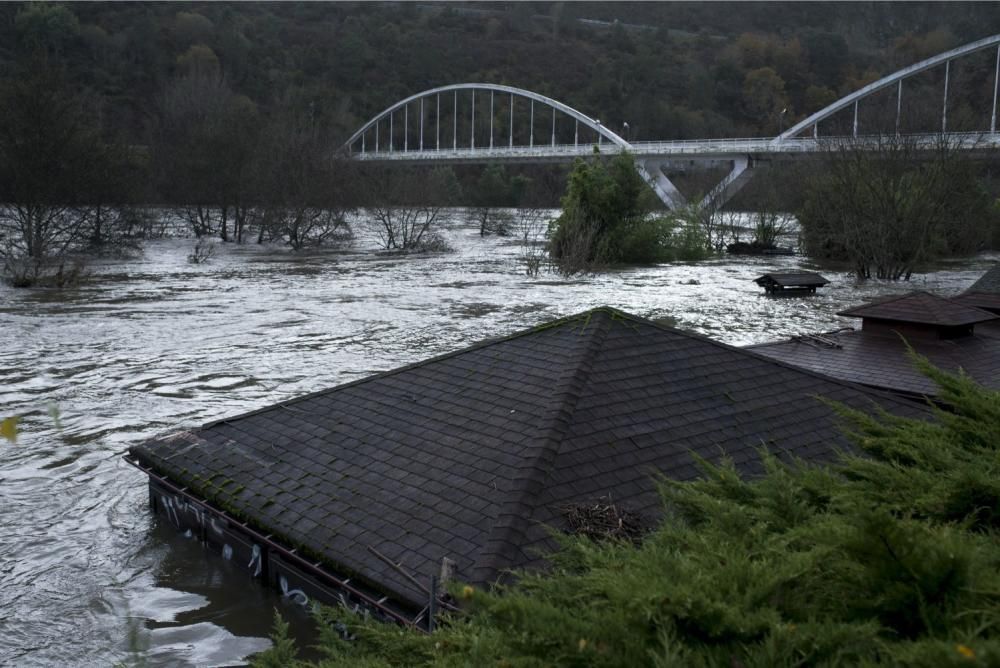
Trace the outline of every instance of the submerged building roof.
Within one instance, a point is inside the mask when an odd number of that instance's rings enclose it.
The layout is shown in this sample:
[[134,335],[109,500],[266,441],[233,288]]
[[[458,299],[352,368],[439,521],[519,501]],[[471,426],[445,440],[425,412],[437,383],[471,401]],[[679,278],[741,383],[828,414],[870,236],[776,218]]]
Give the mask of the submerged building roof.
[[862,317],[863,331],[848,330],[794,337],[788,340],[751,346],[753,350],[770,358],[844,380],[908,395],[934,397],[937,393],[937,386],[917,370],[908,355],[907,344],[936,366],[950,372],[963,370],[979,383],[992,388],[1000,388],[1000,331],[994,327],[997,315],[969,304],[966,300],[948,299],[918,291],[881,300],[843,311],[839,315]]
[[966,305],[922,291],[915,291],[910,293],[890,297],[842,311],[837,315],[868,319],[947,327],[958,327],[996,319],[996,315],[971,306]]
[[950,372],[964,371],[983,386],[1000,389],[1000,339],[987,334],[947,340],[910,338],[905,342],[897,336],[850,330],[802,336],[788,340],[751,346],[752,350],[773,359],[840,379],[907,395],[935,397],[938,390],[935,384],[916,369],[907,352],[907,344],[937,367]]
[[901,414],[922,414],[915,404],[771,360],[758,354],[656,324],[604,307],[527,331],[133,447],[130,454],[153,470],[237,514],[290,545],[304,546],[338,568],[413,606],[427,598],[400,571],[368,552],[371,547],[423,581],[438,571],[443,558],[454,560],[458,579],[478,584],[492,583],[508,568],[538,563],[538,549],[552,546],[545,525],[563,527],[561,508],[611,495],[614,501],[650,518],[660,513],[655,474],[686,480],[699,475],[694,455],[715,460],[725,453],[743,473],[759,470],[759,447],[808,459],[823,459],[848,446],[832,410],[816,397],[824,397],[866,410],[876,403]]
[[1000,294],[1000,262],[998,262],[966,290],[966,293],[985,293]]
[[1000,313],[1000,292],[996,293],[978,292],[967,292],[951,298],[957,303],[988,311],[996,314]]
[[956,302],[988,311],[994,313],[1000,314],[1000,262],[998,262],[964,292],[952,299]]

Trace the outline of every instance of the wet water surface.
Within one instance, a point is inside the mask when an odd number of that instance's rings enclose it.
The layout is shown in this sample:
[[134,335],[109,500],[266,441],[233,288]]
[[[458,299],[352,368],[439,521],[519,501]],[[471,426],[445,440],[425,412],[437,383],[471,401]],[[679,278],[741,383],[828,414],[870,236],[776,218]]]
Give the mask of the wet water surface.
[[219,246],[210,263],[189,265],[192,239],[149,242],[141,259],[95,264],[93,280],[76,290],[20,291],[0,285],[0,417],[20,413],[22,433],[16,445],[0,441],[0,666],[107,665],[197,666],[232,665],[269,644],[266,638],[275,606],[299,620],[299,637],[309,641],[307,617],[250,580],[244,572],[149,517],[145,477],[120,461],[128,445],[159,433],[239,413],[601,305],[610,305],[647,318],[669,318],[678,326],[738,345],[851,325],[835,312],[882,294],[921,288],[947,295],[963,290],[989,266],[989,256],[947,264],[906,284],[856,283],[845,273],[823,271],[834,283],[813,297],[769,298],[750,280],[765,272],[810,266],[802,257],[719,259],[699,263],[629,269],[598,276],[565,280],[553,274],[524,277],[516,241],[479,237],[474,228],[456,224],[446,231],[455,253],[417,257],[382,255],[362,236],[348,249],[298,254],[275,248]]

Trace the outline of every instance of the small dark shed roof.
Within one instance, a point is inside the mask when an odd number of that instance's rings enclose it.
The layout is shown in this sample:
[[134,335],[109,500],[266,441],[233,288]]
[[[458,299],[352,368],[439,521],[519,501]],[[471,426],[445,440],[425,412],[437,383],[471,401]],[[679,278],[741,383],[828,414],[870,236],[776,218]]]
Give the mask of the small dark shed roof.
[[767,273],[754,280],[758,285],[763,286],[771,284],[776,284],[785,287],[819,287],[827,285],[830,281],[817,273],[813,272],[789,272],[785,273]]
[[907,294],[890,297],[840,312],[838,315],[910,323],[950,327],[968,325],[995,319],[996,315],[977,308],[965,305],[922,291],[915,291]]
[[714,460],[725,452],[743,472],[759,471],[759,446],[809,459],[826,458],[847,445],[832,410],[814,397],[823,396],[865,410],[877,403],[900,414],[922,415],[917,405],[777,362],[754,353],[659,325],[604,307],[498,340],[133,447],[130,453],[148,467],[209,499],[222,498],[228,506],[287,543],[304,546],[404,602],[419,607],[426,596],[397,572],[365,551],[369,545],[426,581],[446,556],[456,561],[458,578],[478,584],[493,582],[504,569],[538,563],[536,548],[551,546],[544,525],[561,526],[560,507],[611,495],[615,502],[652,518],[660,512],[653,472],[684,480],[698,476],[693,454]]
[[998,262],[966,290],[967,294],[975,292],[1000,294],[1000,262]]

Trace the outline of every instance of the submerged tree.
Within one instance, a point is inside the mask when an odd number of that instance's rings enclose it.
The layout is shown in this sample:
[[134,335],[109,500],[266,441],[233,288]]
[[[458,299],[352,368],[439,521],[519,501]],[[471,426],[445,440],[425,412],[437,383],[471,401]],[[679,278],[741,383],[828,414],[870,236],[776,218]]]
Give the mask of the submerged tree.
[[609,159],[595,158],[589,161],[577,161],[562,199],[563,213],[552,223],[549,247],[550,257],[561,273],[571,274],[616,264],[646,264],[684,260],[698,260],[708,256],[710,248],[701,218],[704,213],[694,206],[665,215],[651,215],[654,196],[637,172],[631,154],[621,153]]
[[908,279],[920,265],[950,252],[969,251],[985,240],[990,228],[985,222],[994,215],[988,194],[979,187],[972,165],[961,157],[951,138],[942,134],[931,147],[912,137],[883,133],[877,135],[833,142],[822,167],[807,183],[804,204],[797,213],[801,225],[806,252],[815,257],[850,261],[859,278]]
[[478,225],[481,237],[493,234],[500,236],[510,236],[518,222],[515,213],[504,209],[522,207],[530,181],[527,177],[519,175],[509,176],[502,165],[493,164],[486,167],[468,193],[468,198],[470,218]]
[[256,107],[248,98],[233,91],[216,66],[205,65],[202,60],[194,60],[189,72],[171,82],[160,98],[153,147],[154,163],[158,169],[161,191],[170,200],[183,203],[182,214],[196,236],[217,233],[224,242],[230,239],[230,222],[234,224],[237,241],[241,239],[246,220],[251,213],[256,159],[259,154],[258,137],[260,122]]
[[349,192],[354,184],[354,171],[348,162],[330,151],[334,143],[308,115],[287,112],[272,119],[262,134],[261,151],[258,159],[256,180],[257,198],[260,203],[260,238],[281,239],[295,250],[312,245],[318,245],[335,238],[350,236],[351,230],[346,217],[352,207]]
[[[937,411],[934,422],[842,410],[851,423],[857,451],[824,468],[763,453],[764,475],[744,480],[732,464],[702,465],[703,479],[690,482],[662,481],[667,520],[639,544],[567,536],[548,573],[521,573],[519,583],[491,593],[457,585],[452,592],[467,610],[442,619],[437,631],[429,635],[360,619],[344,609],[326,609],[319,614],[324,657],[319,666],[447,666],[470,665],[553,666],[835,666],[880,665],[919,666],[997,665],[1000,660],[1000,551],[995,536],[1000,523],[1000,393],[976,386],[969,378],[944,375],[921,362],[922,369],[939,383],[950,411]],[[280,643],[257,665],[291,665],[295,651],[279,632]]]
[[623,152],[607,160],[597,157],[587,160],[578,160],[570,176],[562,203],[563,212],[553,223],[549,249],[551,257],[563,273],[573,273],[594,267],[629,260],[620,253],[623,233],[643,221],[648,210],[641,197],[646,187],[636,170],[632,156]]
[[368,171],[362,178],[362,200],[375,235],[386,250],[418,251],[423,250],[443,250],[448,246],[435,229],[440,221],[444,208],[462,202],[461,188],[452,168],[438,167],[429,172],[400,169],[377,169]]
[[88,100],[72,89],[63,72],[43,58],[36,58],[20,65],[17,76],[0,87],[0,108],[5,109],[0,121],[0,202],[0,250],[8,279],[19,285],[31,285],[47,277],[61,283],[69,258],[87,245],[104,245],[121,237],[114,228],[118,218],[118,207],[126,206],[132,197],[134,167],[129,151],[112,139],[104,138]]

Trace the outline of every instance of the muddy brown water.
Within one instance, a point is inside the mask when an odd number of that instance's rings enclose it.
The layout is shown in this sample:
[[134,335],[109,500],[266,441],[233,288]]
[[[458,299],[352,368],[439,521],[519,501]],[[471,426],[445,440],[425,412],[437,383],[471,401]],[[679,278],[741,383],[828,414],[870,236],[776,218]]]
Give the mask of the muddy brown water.
[[[528,279],[521,270],[519,244],[510,240],[479,237],[475,228],[455,222],[445,231],[455,253],[402,257],[377,254],[373,240],[362,235],[348,248],[302,253],[267,247],[219,245],[211,262],[189,265],[192,239],[151,241],[138,259],[100,262],[92,266],[93,279],[78,289],[23,291],[0,286],[0,417],[20,414],[22,434],[15,445],[0,441],[0,665],[23,666],[212,666],[235,665],[268,645],[267,635],[276,606],[292,619],[304,644],[312,638],[306,614],[250,581],[246,573],[149,516],[145,477],[120,461],[128,445],[157,434],[261,407],[600,305],[611,305],[647,318],[669,318],[679,326],[737,345],[851,325],[835,312],[879,295],[919,288],[952,295],[970,285],[997,257],[988,255],[946,263],[906,284],[858,283],[841,271],[822,271],[834,283],[810,297],[768,298],[750,280],[767,271],[812,267],[801,257],[735,258],[631,269],[566,280],[550,273]],[[57,406],[59,427],[49,409]]]

